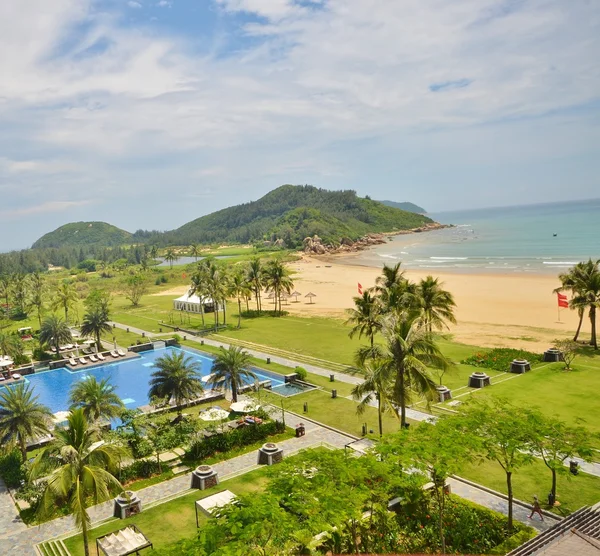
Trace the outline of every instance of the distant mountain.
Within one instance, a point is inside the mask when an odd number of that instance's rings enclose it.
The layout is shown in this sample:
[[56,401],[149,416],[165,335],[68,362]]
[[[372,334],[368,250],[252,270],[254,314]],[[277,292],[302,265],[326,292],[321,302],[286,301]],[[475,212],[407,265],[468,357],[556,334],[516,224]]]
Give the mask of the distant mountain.
[[98,245],[108,247],[121,245],[132,242],[132,234],[126,231],[104,222],[77,222],[64,225],[53,231],[44,235],[33,244],[31,248],[58,248],[68,246]]
[[378,201],[387,206],[418,214],[425,214],[428,212],[424,208],[409,202],[397,202],[386,200]]
[[389,232],[414,228],[433,221],[429,218],[388,206],[372,200],[358,197],[355,191],[331,191],[306,185],[302,186],[284,185],[270,192],[256,201],[224,209],[192,221],[173,231],[165,234],[167,244],[184,245],[192,243],[234,242],[245,243],[266,239],[271,240],[282,239],[288,247],[298,247],[306,236],[319,235],[325,242],[338,241],[344,237],[355,239],[369,232]]
[[37,240],[32,247],[40,248],[91,245],[109,247],[125,244],[155,244],[159,246],[222,243],[248,243],[266,240],[273,241],[282,240],[288,248],[299,247],[305,237],[317,235],[326,243],[337,242],[344,238],[354,240],[370,232],[391,232],[416,228],[432,222],[428,217],[385,205],[380,202],[358,197],[354,190],[331,191],[310,186],[284,185],[270,192],[258,200],[224,209],[196,219],[174,230],[165,232],[138,230],[133,234],[102,222],[79,222],[65,225]]

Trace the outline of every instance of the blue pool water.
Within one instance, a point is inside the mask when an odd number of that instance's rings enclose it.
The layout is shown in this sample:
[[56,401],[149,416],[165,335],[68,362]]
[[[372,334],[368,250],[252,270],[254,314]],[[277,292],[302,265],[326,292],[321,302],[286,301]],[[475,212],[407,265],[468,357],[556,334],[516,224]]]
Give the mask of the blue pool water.
[[[116,387],[116,392],[129,410],[149,403],[148,394],[150,377],[154,370],[154,361],[168,352],[184,351],[186,355],[191,357],[199,364],[199,372],[203,376],[210,374],[212,366],[212,358],[190,350],[170,347],[141,353],[139,358],[120,361],[92,368],[82,368],[73,372],[66,369],[60,369],[29,375],[24,379],[31,384],[39,398],[40,403],[46,405],[53,412],[68,410],[69,404],[69,392],[73,384],[92,376],[100,380],[108,377],[111,384]],[[297,392],[288,391],[281,375],[257,369],[253,369],[259,380],[270,380],[274,391],[284,395],[290,395]]]

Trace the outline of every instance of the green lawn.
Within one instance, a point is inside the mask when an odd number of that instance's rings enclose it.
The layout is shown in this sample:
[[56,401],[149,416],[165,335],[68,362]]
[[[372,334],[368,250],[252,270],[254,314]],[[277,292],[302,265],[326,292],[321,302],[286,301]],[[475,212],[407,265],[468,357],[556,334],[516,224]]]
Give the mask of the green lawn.
[[[115,519],[94,529],[90,533],[90,554],[96,556],[95,539],[133,523],[152,541],[156,549],[160,549],[181,539],[193,536],[196,531],[194,501],[227,489],[237,494],[256,492],[262,490],[267,481],[267,468],[262,468],[237,477],[224,481],[216,487],[203,491],[195,491],[171,501],[148,509],[137,515],[124,520]],[[83,545],[80,534],[65,540],[65,545],[73,556],[84,556]],[[206,523],[207,518],[202,515],[199,520],[201,524]],[[153,551],[143,552],[150,555]]]
[[[558,475],[557,486],[557,494],[563,511],[572,512],[584,505],[592,505],[600,501],[600,478],[580,472],[577,476],[571,475],[566,467],[567,473]],[[531,502],[534,495],[538,496],[541,502],[547,500],[547,496],[551,489],[551,472],[541,461],[537,460],[533,464],[517,470],[513,476],[513,489],[515,497],[526,502]],[[505,474],[498,463],[490,461],[485,461],[479,464],[471,464],[465,467],[458,475],[503,493],[507,493]]]

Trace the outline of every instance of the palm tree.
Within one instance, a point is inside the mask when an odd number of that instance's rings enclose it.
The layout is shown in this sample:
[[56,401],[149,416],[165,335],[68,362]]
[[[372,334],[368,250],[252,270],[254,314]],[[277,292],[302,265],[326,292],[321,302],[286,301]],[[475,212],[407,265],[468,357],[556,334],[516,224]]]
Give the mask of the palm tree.
[[178,260],[178,256],[173,249],[167,249],[164,259],[169,262],[170,266],[171,269],[174,261]]
[[440,351],[432,337],[423,325],[423,321],[415,311],[392,314],[384,319],[382,325],[383,346],[365,347],[358,350],[356,359],[359,366],[364,365],[369,359],[373,360],[374,366],[384,368],[386,373],[393,377],[393,394],[394,404],[400,409],[401,427],[406,428],[406,407],[416,395],[432,398],[435,394],[436,384],[428,372],[428,367],[437,368],[447,368],[452,364]]
[[186,357],[183,351],[169,353],[157,359],[154,364],[157,369],[151,376],[149,398],[159,398],[175,401],[180,417],[183,403],[192,399],[204,390],[200,379],[199,364],[190,357]]
[[58,354],[60,350],[59,347],[61,343],[69,343],[72,339],[71,331],[65,320],[55,315],[50,315],[43,320],[40,330],[39,339],[42,344],[53,345],[57,354]]
[[98,350],[102,350],[101,337],[102,332],[111,332],[111,327],[108,321],[108,315],[101,307],[92,307],[84,316],[80,330],[82,335],[87,336],[95,336]]
[[255,380],[257,377],[250,369],[250,364],[251,358],[250,354],[235,346],[231,346],[227,349],[220,347],[219,352],[215,357],[212,368],[212,377],[210,381],[211,385],[223,383],[224,388],[231,388],[233,402],[237,402],[237,395],[240,388],[246,382]]
[[382,313],[389,313],[395,311],[401,311],[413,305],[414,305],[414,296],[416,292],[416,285],[411,283],[404,277],[404,273],[400,269],[402,263],[398,263],[391,267],[384,264],[381,275],[376,280],[375,291],[377,294]]
[[20,315],[26,315],[28,306],[29,306],[31,286],[28,276],[20,273],[13,275],[12,282],[12,289],[15,306]]
[[39,519],[45,519],[54,515],[57,508],[67,506],[73,515],[76,525],[82,532],[85,556],[89,556],[89,543],[88,532],[91,522],[87,508],[110,499],[113,495],[123,490],[122,486],[114,475],[121,461],[129,456],[129,452],[125,447],[99,441],[98,429],[90,426],[82,409],[74,409],[67,418],[68,424],[67,428],[57,428],[54,432],[55,440],[42,450],[33,463],[29,476],[30,482],[45,476],[47,483],[39,503],[37,514]]
[[238,306],[238,322],[237,329],[241,328],[241,315],[242,311],[241,306],[242,297],[247,299],[250,289],[244,272],[241,267],[237,267],[234,273],[230,276],[229,283],[229,294],[237,298]]
[[71,282],[65,281],[58,285],[54,299],[51,305],[53,310],[57,310],[59,308],[63,309],[65,314],[65,322],[68,322],[68,314],[70,310],[76,307],[79,297],[74,285]]
[[0,351],[2,356],[8,355],[13,359],[23,353],[23,343],[20,337],[14,333],[8,333],[0,332]]
[[277,314],[277,308],[279,305],[279,314],[282,315],[281,297],[283,293],[287,293],[288,295],[292,292],[294,284],[292,278],[292,272],[284,265],[280,259],[274,259],[265,266],[264,273],[264,284],[268,291],[272,291],[275,296],[275,311]]
[[363,292],[362,296],[353,297],[355,308],[347,310],[348,318],[345,324],[353,325],[348,337],[352,338],[357,334],[360,339],[364,335],[369,339],[371,348],[374,344],[374,336],[381,328],[381,318],[380,307],[375,296],[374,297],[370,288]]
[[158,255],[158,249],[156,245],[152,245],[150,249],[150,256],[152,259],[156,259]]
[[431,334],[433,327],[441,330],[445,326],[447,327],[445,320],[456,325],[456,319],[454,315],[454,308],[456,305],[452,294],[442,288],[443,284],[438,279],[428,275],[426,278],[421,280],[417,287],[416,299],[423,313],[423,317],[424,325]]
[[4,311],[8,317],[10,307],[10,298],[12,291],[12,278],[9,274],[4,274],[0,276],[0,295],[4,302]]
[[88,379],[79,381],[74,384],[70,393],[70,401],[74,409],[78,407],[82,408],[86,418],[92,422],[96,422],[102,418],[109,419],[119,416],[124,408],[123,403],[115,391],[115,386],[111,385],[108,378],[102,379],[99,383],[94,376],[90,376]]
[[201,246],[197,244],[194,244],[190,245],[190,256],[194,257],[196,262],[201,253]]
[[49,433],[49,428],[53,415],[47,407],[38,402],[39,396],[34,396],[31,386],[22,382],[12,387],[0,389],[0,445],[11,446],[19,445],[24,463],[27,459],[27,453],[26,449],[27,441]]
[[31,275],[31,298],[30,302],[32,307],[35,307],[40,328],[41,328],[42,319],[45,307],[46,295],[47,287],[43,276],[36,272]]
[[391,412],[398,417],[398,413],[393,403],[393,383],[389,368],[377,361],[365,362],[360,369],[365,377],[364,381],[354,387],[351,393],[353,398],[360,402],[357,407],[357,414],[361,416],[370,405],[375,397],[377,401],[378,421],[380,438],[383,434],[382,415],[385,412]]
[[247,277],[248,281],[251,285],[255,296],[258,314],[260,314],[261,310],[261,293],[263,286],[263,269],[261,261],[259,257],[254,257],[249,263],[247,273]]

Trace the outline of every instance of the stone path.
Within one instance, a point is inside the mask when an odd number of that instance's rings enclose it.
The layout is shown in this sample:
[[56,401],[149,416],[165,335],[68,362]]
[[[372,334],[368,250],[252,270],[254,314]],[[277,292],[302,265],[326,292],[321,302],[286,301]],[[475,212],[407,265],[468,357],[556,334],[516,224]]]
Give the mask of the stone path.
[[26,530],[27,526],[21,521],[17,513],[15,505],[7,487],[0,477],[0,538],[7,534],[18,533]]
[[[488,508],[496,511],[504,515],[508,515],[508,501],[502,497],[483,490],[459,480],[452,478],[447,481],[451,485],[452,493]],[[514,502],[513,507],[513,515],[514,519],[531,526],[540,532],[544,531],[556,524],[561,518],[544,516],[544,521],[542,522],[537,514],[531,520],[527,518],[531,514],[531,509],[528,509]]]
[[[0,521],[0,555],[10,554],[35,555],[34,545],[76,530],[72,517],[68,516],[34,527],[27,527],[21,522],[12,525],[10,519],[17,519],[15,506],[7,493],[11,506],[6,505],[6,513],[0,509],[0,519],[6,514],[6,520]],[[340,449],[350,442],[356,439],[352,436],[330,430],[312,422],[305,421],[306,436],[299,438],[293,438],[278,443],[284,450],[284,454],[290,455],[300,450],[325,444]],[[175,478],[141,489],[138,493],[144,505],[184,493],[190,489],[191,479],[189,472]],[[213,465],[222,479],[246,472],[258,467],[256,450],[251,452]],[[93,524],[112,516],[113,504],[112,500],[90,508],[89,513]],[[286,423],[296,423],[298,416],[286,412]]]

